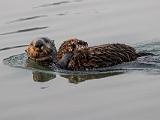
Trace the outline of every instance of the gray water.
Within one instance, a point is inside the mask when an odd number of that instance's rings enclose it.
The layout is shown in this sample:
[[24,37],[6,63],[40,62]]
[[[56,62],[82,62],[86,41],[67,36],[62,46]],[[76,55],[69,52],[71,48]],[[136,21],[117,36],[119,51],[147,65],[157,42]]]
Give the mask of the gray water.
[[[89,120],[148,120],[155,119],[159,120],[160,106],[160,89],[159,72],[153,67],[151,71],[143,71],[135,70],[119,74],[109,75],[111,74],[94,75],[89,79],[82,82],[70,81],[68,77],[57,72],[53,74],[47,73],[46,77],[44,77],[43,81],[36,81],[39,76],[35,76],[35,69],[28,69],[13,67],[4,64],[2,60],[12,56],[24,53],[25,47],[12,48],[12,47],[27,44],[33,39],[39,37],[48,37],[55,40],[56,47],[58,48],[63,41],[71,37],[75,37],[87,41],[90,46],[108,43],[125,43],[134,46],[144,44],[159,43],[160,39],[160,23],[159,25],[160,17],[159,13],[160,9],[160,1],[156,0],[133,0],[129,1],[125,0],[60,0],[10,0],[1,0],[0,3],[0,59],[0,96],[0,120],[27,120],[31,119],[38,120]],[[38,75],[45,71],[40,69]],[[3,50],[10,47],[13,49]],[[88,77],[84,76],[85,80]]]

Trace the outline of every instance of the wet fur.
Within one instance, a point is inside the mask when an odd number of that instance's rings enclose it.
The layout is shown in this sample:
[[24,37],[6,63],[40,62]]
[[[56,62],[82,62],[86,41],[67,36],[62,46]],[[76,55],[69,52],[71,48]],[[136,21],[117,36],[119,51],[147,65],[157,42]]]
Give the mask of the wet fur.
[[63,42],[59,48],[57,54],[56,59],[57,57],[57,61],[61,60],[63,56],[67,53],[72,53],[77,50],[84,49],[82,48],[87,48],[88,47],[88,43],[84,41],[74,38],[70,38],[72,39],[69,39]]
[[37,38],[39,39],[32,40],[32,41],[28,46],[25,51],[26,51],[28,58],[33,60],[36,61],[40,62],[47,61],[52,62],[50,61],[55,61],[55,56],[57,52],[54,44],[47,38]]
[[133,61],[134,60],[138,57],[136,52],[135,49],[127,45],[123,44],[104,44],[106,45],[102,45],[91,47],[86,48],[79,50],[75,50],[73,55],[68,64],[67,69],[74,70],[86,70],[90,69],[99,68],[107,67],[119,64],[125,62]]
[[[88,46],[87,42],[81,40],[75,39],[77,38],[73,38],[63,42],[59,49],[57,53],[51,54],[49,50],[48,52],[48,48],[50,51],[50,42],[43,42],[46,39],[39,39],[41,40],[44,45],[44,50],[36,50],[38,49],[34,46],[36,45],[38,40],[34,42],[32,41],[28,47],[26,51],[29,58],[35,59],[35,60],[39,59],[43,61],[43,58],[45,58],[45,56],[51,56],[51,59],[56,59],[56,63],[58,67],[60,67],[64,69],[75,70],[87,70],[91,69],[107,67],[123,63],[123,62],[127,62],[135,60],[138,56],[139,57],[134,48],[124,44],[106,44],[97,46],[89,47]],[[55,46],[51,49],[56,49]],[[52,51],[57,51],[55,50],[54,50]],[[48,62],[50,62],[49,59]]]

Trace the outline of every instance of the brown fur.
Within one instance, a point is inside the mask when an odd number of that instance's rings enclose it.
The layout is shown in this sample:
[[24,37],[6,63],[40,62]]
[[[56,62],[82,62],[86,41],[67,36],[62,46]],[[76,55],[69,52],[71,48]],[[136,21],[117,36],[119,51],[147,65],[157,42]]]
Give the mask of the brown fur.
[[71,70],[83,70],[96,68],[100,68],[107,67],[119,64],[125,62],[133,61],[134,60],[138,57],[136,53],[135,49],[127,45],[123,44],[104,44],[106,45],[102,45],[91,47],[86,48],[79,50],[74,51],[74,55],[73,56],[70,60],[68,64],[67,68]]
[[37,38],[39,39],[32,40],[30,44],[28,46],[25,51],[26,51],[28,58],[29,58],[36,61],[43,61],[41,62],[45,61],[49,61],[49,62],[54,60],[55,62],[55,56],[53,59],[53,55],[56,54],[56,49],[55,47],[48,38]]
[[[57,53],[52,54],[53,52],[51,51],[56,51],[54,46],[50,45],[52,43],[47,40],[46,42],[46,38],[40,38],[40,39],[32,41],[29,45],[26,50],[28,57],[37,61],[46,61],[50,62],[51,61],[47,59],[56,59],[56,63],[60,65],[57,66],[59,66],[66,69],[75,70],[86,70],[90,69],[107,67],[123,63],[123,62],[127,62],[135,60],[138,56],[134,48],[124,44],[106,44],[97,46],[89,47],[88,46],[87,42],[73,38],[63,42],[59,49]],[[43,47],[40,46],[42,45]],[[67,54],[69,53],[70,55]]]
[[57,59],[58,62],[64,55],[65,54],[70,52],[74,52],[75,50],[79,50],[85,48],[89,47],[88,46],[87,42],[74,38],[70,38],[72,39],[69,39],[63,42],[59,49],[57,53],[57,57],[56,55]]

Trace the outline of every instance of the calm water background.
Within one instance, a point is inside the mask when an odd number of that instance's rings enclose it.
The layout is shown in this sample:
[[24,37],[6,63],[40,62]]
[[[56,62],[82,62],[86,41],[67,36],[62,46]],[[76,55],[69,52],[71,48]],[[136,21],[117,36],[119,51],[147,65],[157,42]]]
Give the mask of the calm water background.
[[[15,49],[0,51],[0,97],[0,119],[3,120],[45,120],[95,120],[148,120],[155,119],[159,120],[160,114],[160,75],[143,72],[136,71],[104,78],[90,80],[77,84],[69,83],[67,79],[56,74],[56,78],[46,82],[39,82],[33,81],[32,70],[13,68],[5,65],[1,62],[4,58],[24,52],[24,48],[19,48]],[[72,37],[76,37],[85,40],[91,45],[96,45],[111,42],[116,42],[127,43],[131,45],[136,45],[140,43],[159,42],[160,40],[160,13],[160,0],[75,0],[66,0],[62,1],[58,0],[1,0],[0,3],[0,48],[2,48],[19,45],[28,44],[31,39],[39,37],[46,36],[55,40],[56,47],[59,47],[63,40]]]

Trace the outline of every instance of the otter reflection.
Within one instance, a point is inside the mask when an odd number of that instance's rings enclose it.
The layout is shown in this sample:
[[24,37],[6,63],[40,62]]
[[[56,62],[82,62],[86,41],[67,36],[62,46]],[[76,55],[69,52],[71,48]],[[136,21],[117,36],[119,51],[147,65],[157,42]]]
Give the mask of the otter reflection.
[[[122,74],[125,72],[109,72],[107,73],[91,74],[74,74],[60,75],[61,77],[66,78],[69,82],[70,83],[78,84],[78,83],[88,80],[94,80],[98,79],[112,76]],[[38,72],[40,71],[34,71],[32,72],[33,76],[33,80],[36,82],[46,82],[48,81],[56,78],[56,74],[52,73],[40,72],[42,71]]]
[[36,82],[46,82],[55,78],[56,78],[56,75],[54,74],[42,72],[37,71],[33,71],[32,73],[33,77],[33,80]]
[[[32,60],[28,59],[26,59],[26,63],[25,68],[29,68],[33,69],[32,72],[33,77],[32,77],[34,81],[39,82],[46,82],[52,79],[56,78],[56,75],[52,73],[48,73],[47,71],[50,71],[49,65],[47,62],[46,65],[43,61],[43,67],[40,62],[38,63]],[[47,72],[44,72],[45,71]]]
[[84,74],[80,75],[82,74],[72,75],[61,75],[61,77],[63,77],[69,80],[70,83],[78,84],[78,83],[88,80],[94,80],[103,78],[112,76],[121,74],[124,72],[109,72],[107,73],[92,74],[86,74],[82,75]]
[[[43,63],[32,61],[34,60],[27,59],[26,62],[26,66],[24,67],[28,68],[32,68],[33,70],[32,69],[33,80],[36,82],[46,82],[48,81],[56,78],[56,73],[54,73],[54,70],[55,72],[57,68],[56,67],[53,63],[52,66],[51,64],[52,68],[49,68],[49,63],[45,63],[45,65],[43,61]],[[125,72],[123,71],[110,71],[106,72],[102,72],[89,73],[89,71],[87,75],[87,73],[83,74],[84,73],[80,74],[77,74],[79,73],[75,74],[71,73],[65,74],[60,74],[61,77],[68,79],[69,83],[72,83],[77,84],[84,81],[88,80],[92,80],[97,79],[108,77],[121,74]],[[53,71],[53,72],[49,72],[52,71]]]

